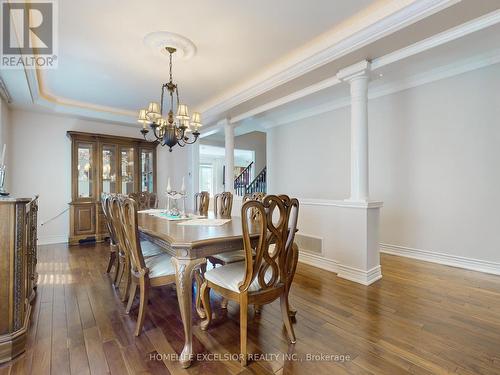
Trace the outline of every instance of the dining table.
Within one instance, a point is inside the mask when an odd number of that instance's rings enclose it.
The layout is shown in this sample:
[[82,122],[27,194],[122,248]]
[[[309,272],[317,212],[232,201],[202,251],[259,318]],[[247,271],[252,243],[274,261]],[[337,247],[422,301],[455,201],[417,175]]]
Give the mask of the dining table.
[[[222,225],[210,225],[211,222],[215,223],[214,219],[229,219],[215,216],[212,212],[205,217],[208,221],[204,224],[201,219],[196,220],[201,225],[185,225],[186,220],[172,220],[145,212],[138,212],[138,223],[139,231],[149,239],[159,246],[167,253],[171,255],[176,275],[176,289],[185,338],[184,346],[179,358],[180,363],[184,369],[190,366],[193,359],[192,334],[192,287],[195,270],[206,264],[206,257],[220,253],[243,249],[243,240],[242,221],[240,217],[232,217]],[[249,224],[250,242],[255,243],[258,239],[257,228],[254,224]]]

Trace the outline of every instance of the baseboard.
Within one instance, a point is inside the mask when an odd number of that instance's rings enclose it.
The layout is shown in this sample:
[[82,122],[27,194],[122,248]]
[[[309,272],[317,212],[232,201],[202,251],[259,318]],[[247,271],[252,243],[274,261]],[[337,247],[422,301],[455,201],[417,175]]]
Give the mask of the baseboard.
[[469,270],[477,271],[496,275],[500,275],[500,263],[463,257],[442,253],[394,245],[380,243],[380,251],[383,253],[421,260]]
[[336,273],[338,277],[339,277],[365,285],[369,285],[382,278],[381,267],[377,266],[370,270],[366,271],[347,266],[341,265],[336,261],[319,255],[304,251],[299,251],[299,262],[306,264],[332,272]]
[[328,259],[319,255],[299,250],[299,262],[313,266],[319,268],[332,272],[337,273],[338,271],[338,265],[336,261],[331,259]]
[[37,241],[38,246],[39,245],[45,245],[61,243],[67,243],[68,241],[68,236],[66,235],[54,235],[52,236],[40,236]]
[[338,271],[337,276],[345,279],[365,285],[369,285],[373,283],[382,278],[381,267],[377,266],[367,271],[351,267],[344,265],[338,264]]

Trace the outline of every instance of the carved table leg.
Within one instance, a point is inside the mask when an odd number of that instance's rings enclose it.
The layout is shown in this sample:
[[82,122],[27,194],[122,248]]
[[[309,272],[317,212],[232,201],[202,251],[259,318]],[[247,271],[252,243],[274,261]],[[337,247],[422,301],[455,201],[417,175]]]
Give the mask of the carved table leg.
[[193,355],[192,344],[192,319],[191,315],[192,303],[192,281],[195,269],[206,261],[204,258],[198,259],[180,259],[173,257],[172,261],[176,271],[176,283],[177,295],[184,329],[185,339],[184,347],[180,356],[180,362],[182,367],[185,368],[190,367]]
[[194,271],[194,275],[196,282],[196,308],[198,315],[203,320],[206,316],[205,312],[202,306],[201,300],[201,296],[200,292],[201,290],[201,286],[203,283],[204,279],[204,275],[206,271],[206,263],[201,265],[199,270]]

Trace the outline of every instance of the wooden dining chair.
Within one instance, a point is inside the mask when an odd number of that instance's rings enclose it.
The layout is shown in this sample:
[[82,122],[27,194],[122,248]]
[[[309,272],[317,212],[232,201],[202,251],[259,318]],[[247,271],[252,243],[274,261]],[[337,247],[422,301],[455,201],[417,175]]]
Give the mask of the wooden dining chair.
[[[287,196],[267,195],[262,202],[250,200],[243,204],[241,215],[245,255],[245,262],[238,262],[209,270],[205,272],[205,279],[201,289],[203,306],[207,317],[201,324],[201,329],[206,331],[212,319],[212,315],[210,303],[210,289],[225,297],[240,304],[240,351],[242,355],[241,363],[244,367],[247,363],[247,330],[248,308],[249,304],[261,305],[270,303],[279,298],[281,306],[282,318],[290,341],[295,344],[296,340],[289,312],[288,295],[295,271],[298,258],[298,248],[294,243],[298,215],[299,203],[297,199],[291,199]],[[257,221],[251,221],[252,211],[258,211],[261,218]],[[252,238],[257,234],[259,238]],[[251,245],[256,242],[255,246]]]
[[132,193],[128,195],[128,197],[134,199],[138,204],[138,206],[139,210],[143,210],[155,208],[157,207],[157,196],[155,193],[147,192],[141,192],[137,193]]
[[[125,302],[128,296],[131,283],[131,274],[130,269],[131,265],[130,254],[127,247],[125,245],[125,234],[120,209],[122,202],[129,198],[123,195],[113,195],[110,201],[110,207],[109,211],[112,225],[113,225],[116,235],[118,251],[118,270],[115,281],[115,287],[119,288],[123,278],[125,277],[125,286],[124,291],[121,297],[121,301]],[[151,257],[163,253],[162,249],[158,246],[151,242],[146,240],[141,240],[141,247],[144,257]]]
[[155,193],[147,192],[140,192],[138,198],[138,202],[139,210],[152,209],[157,207],[157,197]]
[[111,219],[109,211],[110,203],[112,196],[109,194],[103,193],[101,197],[101,202],[102,208],[104,215],[107,229],[109,234],[110,248],[109,260],[107,266],[106,273],[110,273],[113,266],[115,267],[115,276],[112,281],[115,282],[118,274],[118,260],[117,256],[118,250],[116,236],[113,225],[111,223]]
[[207,216],[209,207],[210,197],[209,193],[206,191],[201,191],[203,192],[196,193],[194,198],[195,200],[194,209],[195,213],[196,213],[203,216]]
[[136,326],[134,334],[138,336],[142,329],[148,301],[150,287],[157,287],[175,283],[175,270],[173,265],[171,255],[163,253],[148,257],[144,257],[138,230],[138,215],[137,217],[138,205],[134,199],[127,198],[120,203],[121,222],[123,226],[124,239],[125,247],[130,255],[131,269],[130,267],[131,283],[128,301],[125,313],[129,313],[133,304],[138,287],[139,289],[139,309]]
[[233,201],[233,194],[230,192],[225,192],[214,195],[214,215],[222,217],[231,217]]
[[[213,266],[220,265],[224,265],[245,260],[245,254],[244,250],[236,250],[234,251],[221,253],[208,257],[208,259]],[[243,199],[243,203],[249,200],[256,200],[261,201],[265,197],[264,193],[253,193],[255,194],[245,196]],[[254,221],[258,219],[258,211],[252,210],[250,214],[250,218]],[[214,212],[217,216],[217,212],[223,212],[222,211],[222,207],[217,211],[217,199],[214,202]],[[231,213],[232,203],[232,193],[221,193],[224,194],[230,194],[231,200],[230,207],[228,212]],[[225,308],[225,304],[223,302],[223,308]]]

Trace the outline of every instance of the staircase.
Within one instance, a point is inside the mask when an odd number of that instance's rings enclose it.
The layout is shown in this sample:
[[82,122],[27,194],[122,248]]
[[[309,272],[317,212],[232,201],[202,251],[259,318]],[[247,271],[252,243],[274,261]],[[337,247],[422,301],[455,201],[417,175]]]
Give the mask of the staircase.
[[245,194],[251,194],[257,192],[267,193],[266,192],[267,188],[266,187],[266,173],[267,167],[264,167],[263,169],[255,178],[246,188]]
[[252,162],[238,175],[234,181],[234,190],[236,195],[242,196],[256,192],[266,192],[266,167],[250,182],[251,174],[251,169],[254,163]]

